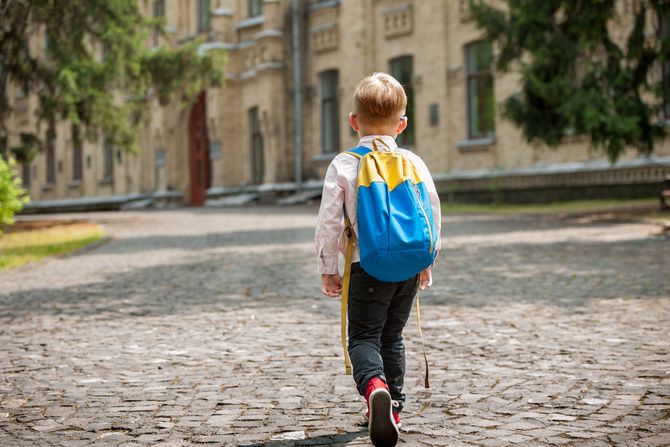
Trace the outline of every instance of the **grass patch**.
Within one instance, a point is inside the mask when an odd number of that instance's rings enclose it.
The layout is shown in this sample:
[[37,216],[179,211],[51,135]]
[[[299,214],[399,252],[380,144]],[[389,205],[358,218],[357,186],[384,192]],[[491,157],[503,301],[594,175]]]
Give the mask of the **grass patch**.
[[444,203],[441,210],[446,214],[467,214],[476,213],[493,214],[497,213],[502,214],[564,214],[600,212],[615,210],[637,212],[645,214],[643,217],[655,215],[662,216],[662,213],[658,212],[658,199],[650,198],[648,199],[622,200],[593,200],[562,202],[545,204],[472,204]]
[[0,237],[0,269],[20,266],[49,256],[53,256],[75,251],[101,239],[105,236],[104,230],[98,225],[90,223],[77,223],[57,226],[30,231],[23,231],[11,232]]

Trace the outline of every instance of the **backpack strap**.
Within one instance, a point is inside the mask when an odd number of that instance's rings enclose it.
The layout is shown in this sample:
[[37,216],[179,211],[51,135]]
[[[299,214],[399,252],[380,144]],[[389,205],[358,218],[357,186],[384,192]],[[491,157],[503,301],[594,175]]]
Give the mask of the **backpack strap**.
[[379,147],[377,144],[378,141],[380,143],[388,149],[391,150],[391,149],[387,143],[382,140],[384,139],[379,138],[375,138],[372,142],[373,147],[375,151],[379,151]]
[[359,159],[371,152],[374,150],[364,146],[360,146],[355,148],[345,151],[345,153],[352,155]]
[[348,376],[352,374],[352,369],[347,347],[347,322],[348,300],[351,272],[351,268],[353,252],[353,248],[355,236],[351,222],[345,211],[345,226],[344,233],[347,237],[347,243],[343,279],[341,297],[341,334],[342,346],[344,354],[345,368],[345,372]]

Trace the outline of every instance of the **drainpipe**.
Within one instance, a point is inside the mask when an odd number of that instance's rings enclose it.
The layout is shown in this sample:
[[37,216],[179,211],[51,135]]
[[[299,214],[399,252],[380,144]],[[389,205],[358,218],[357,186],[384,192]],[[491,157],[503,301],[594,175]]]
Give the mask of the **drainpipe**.
[[295,181],[296,193],[302,189],[302,154],[303,150],[302,143],[302,102],[301,79],[300,50],[300,32],[299,25],[300,13],[299,0],[292,0],[292,45],[294,88],[294,129],[295,151]]

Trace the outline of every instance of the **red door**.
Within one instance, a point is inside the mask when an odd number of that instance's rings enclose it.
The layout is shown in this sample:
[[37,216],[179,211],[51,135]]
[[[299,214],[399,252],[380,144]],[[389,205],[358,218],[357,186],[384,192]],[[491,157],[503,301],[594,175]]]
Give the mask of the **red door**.
[[190,156],[191,202],[192,206],[202,206],[205,201],[207,189],[211,186],[211,161],[209,155],[209,145],[207,136],[206,117],[206,96],[204,91],[199,94],[197,101],[192,107],[189,122]]

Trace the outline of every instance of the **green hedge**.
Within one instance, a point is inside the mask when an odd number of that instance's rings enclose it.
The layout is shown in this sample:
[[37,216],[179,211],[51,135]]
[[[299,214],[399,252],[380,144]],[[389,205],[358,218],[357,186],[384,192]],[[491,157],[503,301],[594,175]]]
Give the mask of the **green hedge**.
[[29,201],[26,191],[21,187],[21,180],[18,175],[16,169],[16,163],[11,159],[8,161],[0,157],[0,236],[3,230],[6,225],[10,225],[14,223],[14,215],[22,209],[25,203]]

